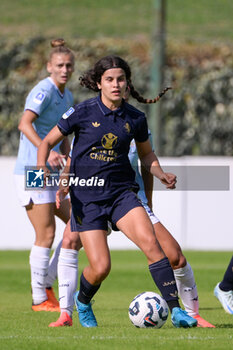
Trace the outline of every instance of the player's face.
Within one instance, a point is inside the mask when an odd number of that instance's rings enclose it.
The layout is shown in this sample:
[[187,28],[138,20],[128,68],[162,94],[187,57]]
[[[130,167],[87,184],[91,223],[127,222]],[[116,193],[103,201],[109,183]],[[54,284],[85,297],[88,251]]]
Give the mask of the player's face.
[[113,68],[105,71],[101,78],[101,82],[97,84],[99,89],[101,90],[101,97],[102,101],[107,107],[111,109],[115,109],[119,107],[121,104],[123,96],[124,96],[127,85],[127,83],[125,73],[123,69],[119,68]]
[[58,88],[62,91],[64,90],[66,84],[70,78],[74,70],[74,62],[72,58],[72,55],[68,54],[56,54],[58,53],[54,54],[53,55],[51,59],[48,63],[47,65],[47,69],[50,74],[51,77]]

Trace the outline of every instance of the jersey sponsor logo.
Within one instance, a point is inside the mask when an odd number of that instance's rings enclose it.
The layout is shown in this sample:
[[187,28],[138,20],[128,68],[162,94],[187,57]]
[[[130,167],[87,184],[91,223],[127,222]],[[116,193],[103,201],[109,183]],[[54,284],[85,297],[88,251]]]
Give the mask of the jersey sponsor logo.
[[117,157],[117,153],[113,150],[109,149],[110,150],[103,149],[100,150],[93,146],[92,151],[90,154],[90,158],[94,160],[100,160],[106,162],[111,162],[116,161]]
[[102,137],[101,142],[102,146],[106,149],[112,149],[116,146],[118,137],[111,133],[107,133],[109,134],[106,134]]
[[65,112],[62,116],[63,119],[66,119],[75,111],[73,107],[70,107],[68,111]]
[[95,127],[99,127],[100,125],[100,123],[96,122],[92,122],[92,125]]
[[128,134],[129,132],[130,134],[131,129],[129,123],[127,122],[124,126],[124,127]]
[[45,98],[45,94],[41,92],[37,93],[38,94],[34,97],[33,102],[34,102],[39,105],[40,104],[42,103]]

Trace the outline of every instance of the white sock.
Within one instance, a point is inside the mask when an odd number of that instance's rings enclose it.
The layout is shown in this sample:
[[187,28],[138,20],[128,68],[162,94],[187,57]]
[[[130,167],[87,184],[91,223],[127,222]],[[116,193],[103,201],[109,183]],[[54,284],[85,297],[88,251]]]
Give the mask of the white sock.
[[77,288],[78,272],[78,253],[76,250],[61,248],[58,263],[58,276],[59,296],[59,300],[61,312],[67,312],[70,317],[72,317],[74,303],[73,296]]
[[30,254],[31,279],[32,296],[33,304],[39,304],[48,299],[47,298],[45,287],[45,281],[46,279],[49,262],[50,250],[50,248],[46,248],[38,246],[33,245]]
[[198,314],[199,314],[199,306],[197,289],[195,281],[193,272],[191,267],[188,262],[185,267],[173,270],[178,290],[179,295],[181,299],[185,309],[190,316],[194,316]]
[[61,240],[55,250],[49,262],[48,273],[46,279],[46,288],[52,287],[57,277],[58,258],[59,256],[62,243],[62,240]]

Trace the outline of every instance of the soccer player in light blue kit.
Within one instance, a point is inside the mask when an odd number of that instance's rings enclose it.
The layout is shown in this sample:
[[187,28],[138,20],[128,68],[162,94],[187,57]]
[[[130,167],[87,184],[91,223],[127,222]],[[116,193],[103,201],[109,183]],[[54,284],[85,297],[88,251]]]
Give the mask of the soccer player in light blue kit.
[[[32,89],[27,97],[23,114],[18,127],[21,132],[18,155],[14,172],[17,192],[21,205],[25,207],[28,216],[35,230],[35,241],[30,254],[31,279],[32,295],[32,310],[37,311],[60,311],[59,304],[54,295],[52,287],[53,279],[50,275],[54,275],[54,271],[57,269],[58,249],[50,261],[50,252],[55,234],[55,215],[67,223],[70,216],[70,204],[68,198],[64,200],[59,210],[55,206],[56,188],[50,188],[50,190],[25,190],[25,166],[31,167],[36,166],[37,160],[37,149],[44,138],[57,123],[62,115],[73,103],[73,97],[71,92],[65,87],[74,70],[74,56],[71,50],[66,46],[63,39],[56,39],[51,42],[52,48],[47,65],[47,70],[50,76],[42,80]],[[66,139],[53,148],[50,153],[48,160],[48,164],[54,169],[60,169],[69,153],[69,141]]]

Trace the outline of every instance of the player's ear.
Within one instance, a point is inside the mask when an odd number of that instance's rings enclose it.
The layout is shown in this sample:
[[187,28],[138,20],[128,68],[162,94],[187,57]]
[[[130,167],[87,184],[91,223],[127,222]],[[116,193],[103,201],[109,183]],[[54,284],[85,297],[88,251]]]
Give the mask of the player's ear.
[[52,73],[52,69],[51,62],[47,62],[47,69],[48,73],[52,74],[50,73]]
[[101,84],[97,82],[97,86],[100,91],[101,89]]

